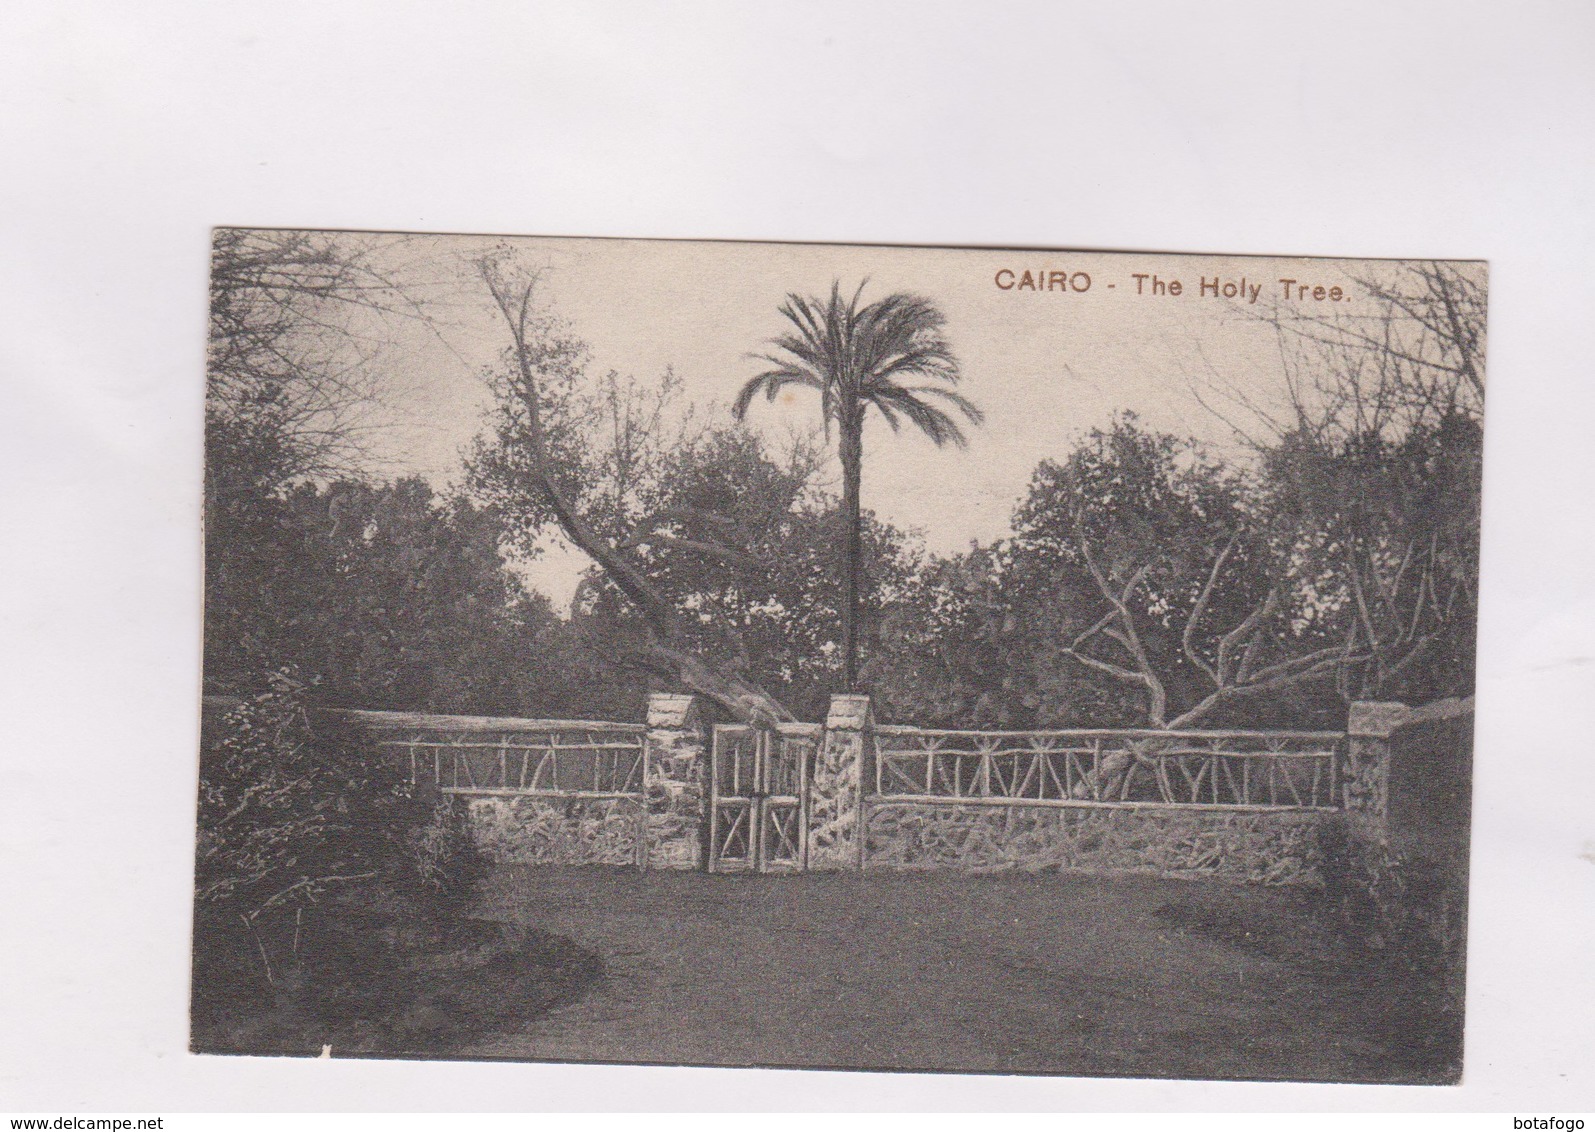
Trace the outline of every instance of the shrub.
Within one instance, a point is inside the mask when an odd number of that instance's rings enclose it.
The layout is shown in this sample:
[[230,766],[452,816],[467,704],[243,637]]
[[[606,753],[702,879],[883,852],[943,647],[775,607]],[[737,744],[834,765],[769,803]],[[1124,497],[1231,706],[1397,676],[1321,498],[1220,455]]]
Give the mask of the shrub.
[[404,886],[414,897],[424,912],[435,918],[457,913],[485,869],[486,862],[477,849],[454,802],[445,796],[433,805],[429,818],[410,832],[407,882]]
[[305,955],[328,952],[327,940],[312,948],[308,936],[361,903],[399,917],[423,915],[430,919],[456,910],[481,868],[450,808],[419,799],[410,783],[357,729],[324,714],[313,719],[304,699],[308,686],[288,670],[272,675],[268,690],[228,712],[202,751],[196,865],[196,966],[224,980],[235,976],[243,963],[242,950],[268,988],[302,984]]

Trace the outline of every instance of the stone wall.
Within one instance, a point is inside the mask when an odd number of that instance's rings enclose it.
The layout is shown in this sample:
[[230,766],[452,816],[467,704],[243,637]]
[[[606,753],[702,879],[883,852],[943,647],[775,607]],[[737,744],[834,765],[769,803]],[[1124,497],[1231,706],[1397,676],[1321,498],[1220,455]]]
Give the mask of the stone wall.
[[637,865],[643,814],[640,802],[632,799],[555,798],[532,796],[466,796],[466,825],[480,851],[496,862],[547,865]]
[[704,856],[703,833],[708,752],[705,728],[695,696],[657,694],[650,696],[643,768],[643,789],[638,795],[606,798],[542,795],[464,794],[467,826],[480,851],[498,862],[546,865],[601,865],[693,870],[702,866]]
[[[1472,702],[1446,701],[1419,709],[1384,703],[1354,703],[1348,720],[1348,746],[1339,769],[1343,812],[1200,810],[1171,805],[1117,806],[968,804],[953,799],[909,802],[874,797],[873,724],[868,696],[837,695],[807,766],[807,860],[812,870],[863,869],[1068,870],[1212,878],[1267,884],[1327,885],[1378,934],[1420,936],[1459,971],[1465,921],[1471,761]],[[657,694],[650,696],[641,791],[618,797],[465,794],[469,826],[481,850],[496,860],[549,865],[601,865],[690,870],[705,867],[710,734],[695,696]]]
[[1049,871],[1150,874],[1171,877],[1202,877],[1267,884],[1322,884],[1322,828],[1336,815],[1310,812],[1252,813],[1107,808],[894,803],[869,801],[866,867],[905,870],[939,869]]

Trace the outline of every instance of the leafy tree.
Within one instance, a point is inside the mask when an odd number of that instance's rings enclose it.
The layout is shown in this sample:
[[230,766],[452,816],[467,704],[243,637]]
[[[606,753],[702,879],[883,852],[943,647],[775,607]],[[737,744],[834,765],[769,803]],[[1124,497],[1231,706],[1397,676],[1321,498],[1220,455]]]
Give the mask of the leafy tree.
[[[602,576],[584,601],[609,603],[606,620],[630,627],[629,643],[619,659],[708,695],[738,719],[791,720],[790,709],[753,674],[742,623],[714,617],[703,596],[721,585],[738,597],[757,591],[759,573],[775,564],[766,552],[803,496],[813,472],[812,450],[800,442],[784,460],[773,458],[744,434],[682,421],[671,431],[649,397],[669,398],[670,382],[654,396],[630,379],[610,374],[594,387],[586,376],[587,347],[535,301],[538,277],[502,255],[479,260],[480,274],[511,335],[503,366],[486,375],[497,395],[487,438],[471,457],[472,486],[509,524],[510,539],[524,552],[536,552],[540,538],[553,530],[592,559]],[[703,475],[681,474],[696,460]],[[689,577],[709,585],[684,584]]]
[[[552,501],[551,484],[602,556],[578,588],[563,641],[562,661],[583,671],[590,713],[635,715],[653,682],[681,679],[680,657],[692,657],[687,683],[714,696],[736,681],[785,713],[820,714],[840,672],[839,611],[831,553],[840,536],[840,515],[816,481],[823,458],[814,438],[798,435],[779,451],[739,425],[713,423],[681,402],[679,382],[668,371],[654,384],[616,373],[588,376],[584,346],[545,314],[528,319],[528,341],[535,339],[538,420],[543,456],[538,456],[515,350],[489,379],[500,394],[497,405],[468,462],[471,490],[502,521],[510,552],[527,559],[541,553],[549,536],[570,536]],[[902,535],[868,518],[863,538],[883,564],[875,583],[883,593],[897,579]],[[638,585],[647,586],[653,609],[633,599]],[[691,682],[705,672],[719,674],[702,686]],[[623,585],[609,566],[624,562]]]
[[1270,506],[1304,532],[1292,549],[1298,573],[1320,619],[1338,623],[1353,646],[1355,661],[1342,665],[1338,683],[1344,698],[1400,699],[1413,704],[1470,692],[1473,688],[1483,439],[1478,421],[1460,412],[1435,421],[1416,424],[1396,439],[1368,431],[1331,440],[1295,430],[1264,455]]
[[499,551],[498,521],[463,500],[439,500],[424,482],[411,477],[383,487],[342,479],[322,488],[307,484],[261,500],[229,541],[212,548],[212,591],[227,596],[207,609],[206,684],[213,692],[253,694],[262,674],[288,664],[318,675],[322,703],[405,710],[524,714],[561,699],[566,687],[558,666],[538,653],[557,620],[545,597],[528,593],[505,569]]
[[1061,656],[1130,695],[1143,721],[1157,728],[1184,728],[1227,716],[1251,719],[1299,704],[1303,694],[1332,681],[1343,665],[1360,658],[1354,641],[1305,599],[1290,553],[1296,535],[1263,511],[1244,480],[1189,442],[1144,430],[1128,413],[1106,431],[1095,430],[1064,464],[1042,463],[1016,516],[1016,533],[1009,548],[1021,592],[1046,586],[1072,623],[1059,643]]
[[[365,440],[378,412],[379,378],[364,328],[371,318],[422,317],[423,307],[378,265],[399,239],[348,234],[219,229],[213,243],[206,409],[205,551],[207,690],[253,694],[277,666],[296,662],[319,674],[340,652],[331,642],[372,627],[373,611],[397,618],[395,601],[364,602],[355,593],[376,555],[370,548],[355,555],[352,531],[372,524],[339,523],[336,511],[358,496],[370,462]],[[339,662],[325,687],[349,692],[371,690],[371,664],[357,680],[349,663]],[[479,585],[481,569],[466,562],[467,585]],[[435,625],[442,612],[436,608],[412,614]],[[413,657],[400,657],[399,669],[415,673]],[[387,501],[394,504],[417,488],[400,488]],[[394,552],[413,559],[417,548],[402,549],[388,540]],[[405,599],[425,605],[428,593],[411,593]],[[377,533],[388,536],[393,523],[382,522]]]
[[1003,584],[999,551],[976,547],[965,554],[944,559],[922,554],[915,556],[894,600],[883,608],[878,644],[863,668],[877,716],[884,720],[943,727],[1018,727],[1031,721],[1015,708],[1013,674],[1022,664],[1012,596]]
[[[960,379],[959,367],[943,334],[944,316],[927,298],[899,292],[860,308],[863,285],[845,302],[836,282],[828,301],[790,293],[779,311],[794,327],[771,342],[775,352],[759,356],[773,367],[746,382],[732,408],[740,420],[760,393],[772,402],[783,389],[793,385],[818,392],[826,435],[835,426],[843,475],[842,509],[844,518],[842,564],[843,687],[850,692],[857,688],[859,627],[858,606],[864,566],[861,503],[862,428],[867,412],[873,407],[896,432],[905,419],[938,445],[967,443],[956,417],[935,402],[939,399],[974,423],[982,422],[982,412],[953,388]],[[930,384],[903,384],[915,380]]]
[[1027,549],[1006,540],[948,557],[920,556],[897,600],[885,612],[876,652],[864,670],[880,716],[888,720],[951,728],[1021,729],[1119,725],[1142,720],[1138,707],[1116,683],[1099,681],[1064,654],[1063,647],[1080,631],[1072,589],[1080,580],[1060,568],[1035,562]]

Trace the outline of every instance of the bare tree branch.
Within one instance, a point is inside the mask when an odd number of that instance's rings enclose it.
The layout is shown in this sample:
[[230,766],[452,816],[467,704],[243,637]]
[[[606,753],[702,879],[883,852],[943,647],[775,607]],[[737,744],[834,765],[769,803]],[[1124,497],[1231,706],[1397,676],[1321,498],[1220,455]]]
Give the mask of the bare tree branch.
[[793,718],[790,712],[768,693],[734,671],[714,664],[685,646],[680,614],[632,553],[645,544],[677,547],[725,560],[752,562],[751,556],[722,545],[663,533],[656,528],[675,518],[690,517],[686,509],[678,509],[678,516],[655,515],[627,539],[610,542],[581,513],[575,502],[560,485],[543,422],[541,377],[536,362],[538,345],[533,339],[533,300],[538,278],[535,272],[513,279],[498,259],[487,257],[478,262],[479,271],[511,333],[516,374],[512,390],[523,416],[527,449],[523,454],[537,492],[568,539],[591,558],[638,611],[646,625],[647,640],[632,659],[658,670],[669,670],[687,686],[711,698],[739,718],[762,725]]

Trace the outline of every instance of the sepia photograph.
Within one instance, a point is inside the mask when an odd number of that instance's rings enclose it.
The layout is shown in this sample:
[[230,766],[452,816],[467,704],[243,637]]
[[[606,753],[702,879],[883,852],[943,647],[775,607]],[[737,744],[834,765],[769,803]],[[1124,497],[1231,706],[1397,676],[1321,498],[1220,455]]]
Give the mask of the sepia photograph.
[[190,1048],[198,1054],[557,1062],[1265,1081],[1454,1084],[1463,1071],[1488,272],[1483,261],[1281,258],[1061,250],[490,236],[222,227],[212,233],[205,363],[203,680],[195,831]]

